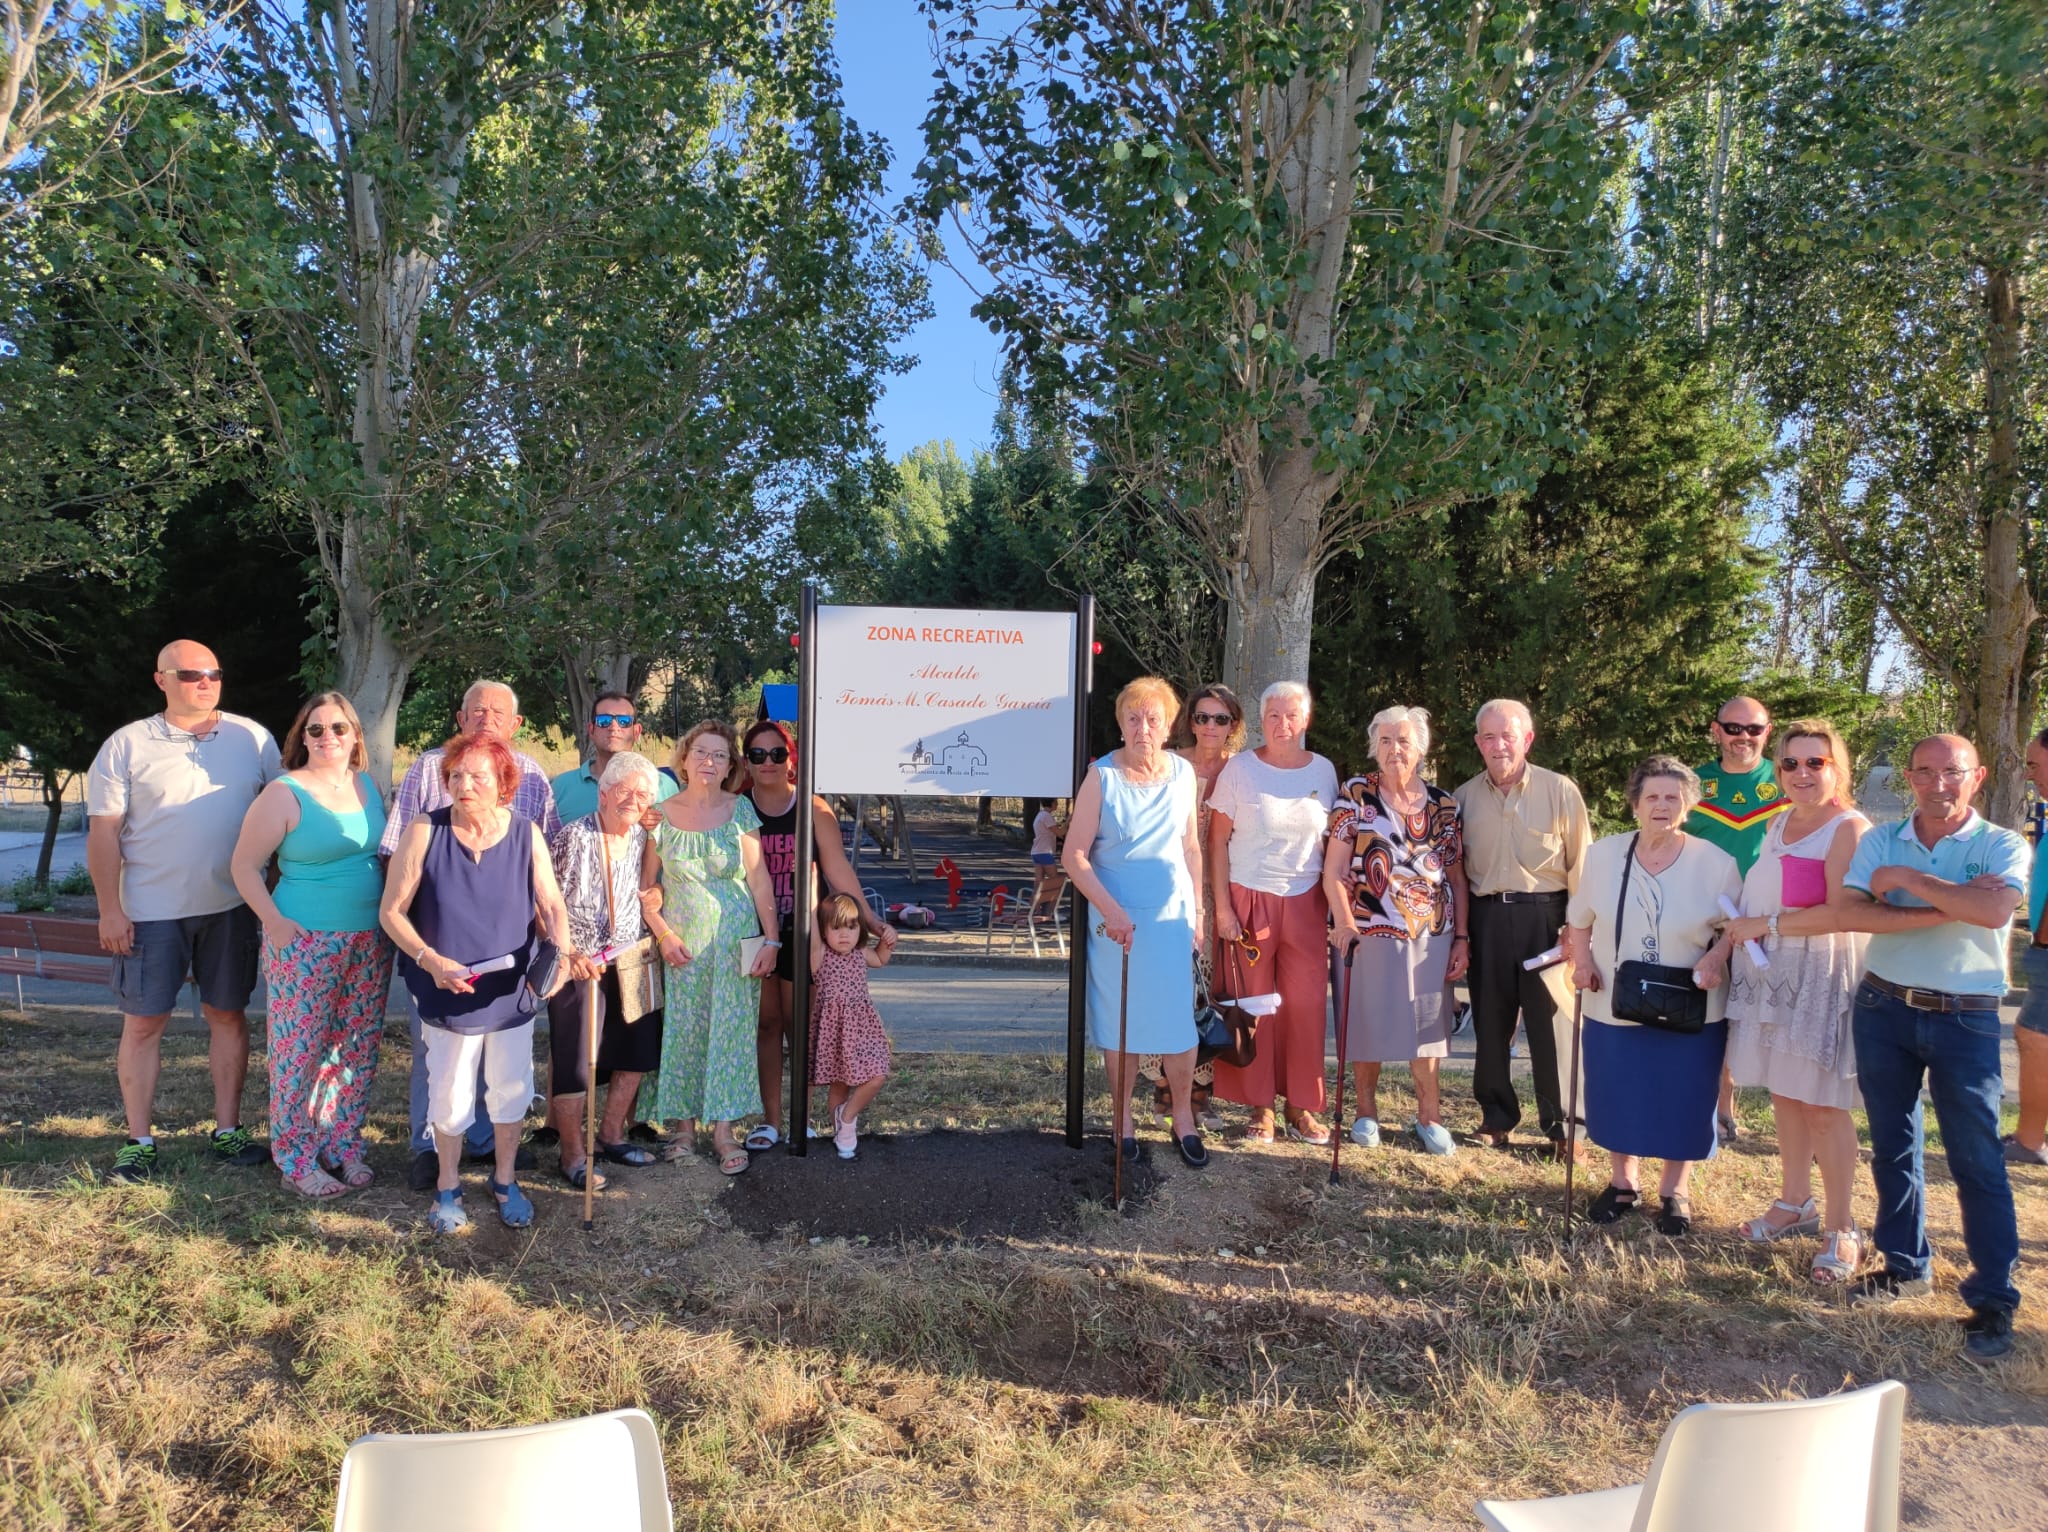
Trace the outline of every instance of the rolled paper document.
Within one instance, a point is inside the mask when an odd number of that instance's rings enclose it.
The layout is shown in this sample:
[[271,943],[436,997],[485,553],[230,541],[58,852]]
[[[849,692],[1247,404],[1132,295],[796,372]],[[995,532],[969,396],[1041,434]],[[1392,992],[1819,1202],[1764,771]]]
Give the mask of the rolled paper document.
[[1556,945],[1525,961],[1523,965],[1525,971],[1535,971],[1554,966],[1565,961],[1565,954],[1561,945]]
[[[1752,939],[1744,942],[1744,949],[1757,969],[1766,969],[1770,966],[1767,955],[1761,944]],[[1719,896],[1719,905],[1725,915],[1731,920],[1740,918],[1742,912],[1728,896],[1724,894]]]
[[472,982],[483,974],[509,970],[516,966],[517,958],[511,953],[499,957],[481,961],[470,966],[466,976],[467,981]]

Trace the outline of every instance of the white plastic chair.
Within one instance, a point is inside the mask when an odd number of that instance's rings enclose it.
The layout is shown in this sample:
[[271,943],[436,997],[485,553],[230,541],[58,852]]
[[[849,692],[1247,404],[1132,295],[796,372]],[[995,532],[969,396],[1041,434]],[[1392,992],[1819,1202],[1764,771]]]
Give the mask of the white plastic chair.
[[372,1434],[357,1439],[348,1450],[341,1469],[334,1532],[396,1532],[423,1529],[446,1532],[674,1532],[658,1433],[647,1412],[628,1409],[580,1419],[481,1432],[428,1435]]
[[1907,1388],[1900,1382],[1889,1381],[1859,1390],[1806,1401],[1698,1404],[1672,1418],[1642,1485],[1528,1502],[1478,1502],[1479,1520],[1500,1532],[1796,1532],[1897,1532],[1901,1438]]

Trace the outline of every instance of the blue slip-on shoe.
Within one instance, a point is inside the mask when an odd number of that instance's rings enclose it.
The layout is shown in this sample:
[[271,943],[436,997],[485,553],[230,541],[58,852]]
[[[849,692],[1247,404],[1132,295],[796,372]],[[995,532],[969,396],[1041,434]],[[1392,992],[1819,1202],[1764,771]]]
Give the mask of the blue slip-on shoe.
[[1355,1119],[1348,1133],[1353,1143],[1362,1148],[1377,1148],[1380,1143],[1380,1130],[1378,1122],[1374,1118],[1361,1116]]
[[431,1228],[438,1234],[450,1234],[468,1226],[469,1220],[463,1205],[462,1194],[459,1188],[437,1192],[429,1211],[428,1220]]
[[487,1180],[487,1186],[498,1202],[498,1211],[502,1224],[512,1228],[524,1228],[532,1223],[535,1213],[534,1206],[515,1180],[507,1185]]
[[1450,1156],[1456,1152],[1455,1142],[1450,1132],[1440,1123],[1423,1123],[1418,1120],[1411,1123],[1410,1130],[1428,1154],[1436,1156]]

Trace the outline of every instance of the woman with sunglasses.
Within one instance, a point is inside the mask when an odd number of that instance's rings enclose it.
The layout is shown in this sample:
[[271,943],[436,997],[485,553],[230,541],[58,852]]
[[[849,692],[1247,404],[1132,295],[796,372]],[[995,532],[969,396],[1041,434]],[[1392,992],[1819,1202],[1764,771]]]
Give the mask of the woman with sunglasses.
[[[752,1152],[770,1149],[780,1142],[784,1120],[783,1057],[793,1005],[794,957],[798,947],[794,929],[797,810],[796,803],[797,745],[787,726],[773,719],[755,723],[743,737],[743,755],[749,779],[745,794],[760,821],[759,838],[780,918],[774,975],[762,985],[756,1051],[764,1120],[748,1134],[744,1146]],[[864,936],[873,936],[884,954],[892,951],[898,932],[872,915],[846,855],[839,823],[824,797],[814,795],[811,861],[814,874],[822,873],[828,892],[849,894],[861,907]]]
[[[376,850],[386,822],[385,803],[365,769],[367,757],[356,713],[345,695],[320,692],[301,707],[282,747],[283,774],[259,794],[244,820],[231,865],[236,888],[261,921],[268,1002],[268,1064],[273,1158],[287,1186],[307,1197],[326,1198],[371,1184],[362,1129],[375,1071],[394,954],[377,918],[384,881]],[[273,890],[265,878],[274,857],[279,877]]]
[[[1859,1138],[1850,1114],[1859,1097],[1850,1028],[1854,997],[1862,977],[1867,936],[1835,930],[1825,905],[1841,896],[1844,879],[1869,822],[1853,808],[1848,749],[1832,723],[1803,719],[1787,727],[1776,765],[1776,782],[1791,808],[1773,819],[1758,857],[1744,879],[1742,918],[1729,922],[1723,943],[1732,947],[1728,1064],[1737,1085],[1770,1090],[1781,1157],[1781,1195],[1765,1213],[1740,1225],[1744,1237],[1760,1244],[1820,1233],[1825,1240],[1809,1271],[1816,1284],[1842,1284],[1854,1279],[1863,1249],[1851,1207]],[[1762,942],[1770,967],[1759,969],[1741,943]],[[1816,1211],[1810,1175],[1818,1162],[1824,1206]]]

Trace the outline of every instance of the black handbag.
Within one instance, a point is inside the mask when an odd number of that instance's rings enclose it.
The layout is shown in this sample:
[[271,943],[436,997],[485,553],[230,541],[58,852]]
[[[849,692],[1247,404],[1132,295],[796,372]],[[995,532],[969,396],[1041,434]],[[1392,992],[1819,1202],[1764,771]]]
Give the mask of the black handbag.
[[[1610,1009],[1614,1019],[1683,1035],[1700,1035],[1706,1025],[1707,995],[1693,980],[1691,968],[1631,959],[1617,964]],[[1622,937],[1626,897],[1638,836],[1632,836],[1627,849],[1616,915],[1616,943],[1618,952]]]
[[[1258,1017],[1244,1011],[1230,998],[1207,998],[1198,987],[1195,1021],[1198,1035],[1197,1064],[1213,1061],[1239,1068],[1248,1067],[1256,1057]],[[1241,941],[1224,945],[1238,960],[1233,988],[1241,993],[1246,987],[1241,954],[1244,945]]]

